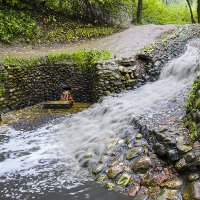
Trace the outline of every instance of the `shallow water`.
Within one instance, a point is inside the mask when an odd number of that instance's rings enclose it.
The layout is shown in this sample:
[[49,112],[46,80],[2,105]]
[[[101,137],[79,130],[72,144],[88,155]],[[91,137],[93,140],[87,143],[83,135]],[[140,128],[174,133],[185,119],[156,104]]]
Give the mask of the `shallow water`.
[[[199,64],[197,61],[199,54],[199,40],[191,43],[187,46],[185,54],[167,64],[163,70],[159,80],[153,83],[148,83],[142,87],[136,90],[123,93],[124,94],[110,96],[105,98],[100,102],[92,106],[88,109],[74,115],[68,115],[67,117],[53,120],[49,123],[31,130],[16,130],[15,128],[7,126],[1,128],[7,133],[1,133],[1,144],[0,149],[2,161],[0,164],[0,195],[1,199],[57,199],[73,199],[80,194],[83,196],[77,198],[82,199],[86,198],[95,200],[100,199],[105,199],[105,195],[110,195],[109,199],[126,199],[118,194],[107,192],[102,188],[96,189],[96,185],[90,182],[93,179],[89,175],[87,168],[80,167],[87,161],[90,167],[95,162],[99,155],[105,151],[106,145],[112,141],[125,136],[130,133],[134,136],[134,128],[132,122],[133,118],[147,112],[149,113],[153,112],[153,108],[158,105],[171,98],[181,91],[185,92],[199,72]],[[82,193],[83,188],[86,192]]]

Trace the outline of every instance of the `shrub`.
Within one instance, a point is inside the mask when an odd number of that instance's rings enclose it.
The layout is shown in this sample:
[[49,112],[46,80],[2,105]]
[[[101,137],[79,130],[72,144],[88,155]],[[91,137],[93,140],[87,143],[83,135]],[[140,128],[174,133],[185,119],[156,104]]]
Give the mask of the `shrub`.
[[2,41],[8,43],[13,39],[17,37],[24,37],[26,41],[29,41],[33,36],[36,32],[36,27],[37,29],[36,23],[31,17],[23,12],[17,12],[11,9],[9,10],[5,9],[0,9],[0,41]]

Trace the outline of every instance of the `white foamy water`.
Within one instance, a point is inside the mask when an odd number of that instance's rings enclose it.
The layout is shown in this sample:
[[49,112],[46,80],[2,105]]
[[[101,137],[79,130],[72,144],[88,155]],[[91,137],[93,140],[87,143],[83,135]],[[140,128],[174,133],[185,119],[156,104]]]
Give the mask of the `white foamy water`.
[[[10,137],[8,141],[0,145],[0,153],[6,155],[6,159],[0,163],[0,177],[7,177],[7,182],[10,179],[16,179],[15,175],[18,174],[23,177],[36,177],[25,182],[31,185],[27,190],[31,192],[39,192],[47,187],[54,188],[66,187],[67,188],[73,187],[87,179],[87,170],[81,168],[79,161],[88,151],[93,155],[100,155],[105,149],[105,145],[114,138],[118,138],[123,137],[126,133],[130,133],[134,131],[132,124],[132,118],[146,112],[151,112],[151,109],[162,102],[175,96],[177,92],[184,91],[189,86],[200,71],[200,66],[198,62],[200,41],[193,41],[187,46],[186,51],[183,55],[167,64],[164,68],[162,72],[159,80],[153,83],[148,83],[142,87],[136,90],[123,93],[115,97],[111,96],[104,98],[101,102],[94,105],[89,109],[77,114],[68,117],[57,124],[49,124],[39,129],[30,132],[16,131],[11,128],[7,127],[7,134]],[[6,179],[0,178],[0,185],[6,183]],[[36,178],[42,174],[47,174],[46,178]],[[8,193],[6,186],[2,193]],[[15,196],[17,200],[21,197]]]

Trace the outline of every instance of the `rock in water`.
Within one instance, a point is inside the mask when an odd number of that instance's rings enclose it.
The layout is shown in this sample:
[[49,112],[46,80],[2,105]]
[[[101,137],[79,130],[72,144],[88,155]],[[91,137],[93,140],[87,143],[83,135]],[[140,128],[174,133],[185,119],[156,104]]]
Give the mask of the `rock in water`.
[[143,156],[139,158],[138,158],[132,166],[132,170],[135,171],[147,171],[152,164],[151,163],[151,159],[147,156]]
[[128,192],[129,196],[135,197],[139,191],[140,189],[140,188],[139,184],[138,184],[134,185],[134,186],[130,188]]
[[123,186],[127,186],[129,183],[131,179],[131,175],[127,174],[123,174],[119,179],[117,182],[117,184]]
[[124,166],[121,162],[120,164],[117,164],[113,166],[109,169],[107,174],[108,176],[108,178],[112,179],[116,178],[117,175],[121,174],[124,170]]
[[196,181],[191,183],[186,187],[186,188],[183,193],[183,200],[200,200],[200,181]]

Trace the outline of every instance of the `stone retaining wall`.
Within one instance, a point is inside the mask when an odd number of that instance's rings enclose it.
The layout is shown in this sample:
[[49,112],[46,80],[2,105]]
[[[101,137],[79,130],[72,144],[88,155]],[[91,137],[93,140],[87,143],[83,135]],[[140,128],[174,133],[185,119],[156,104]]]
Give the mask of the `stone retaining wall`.
[[2,69],[6,75],[4,82],[3,80],[4,93],[0,100],[0,109],[17,109],[25,106],[32,105],[46,101],[51,100],[55,100],[60,98],[61,90],[61,84],[69,85],[73,88],[73,92],[75,101],[87,102],[91,101],[91,89],[92,76],[89,74],[92,74],[91,68],[81,69],[74,65],[67,64],[59,65],[58,64],[49,66],[44,65],[38,66],[30,69],[14,67],[2,67]]

